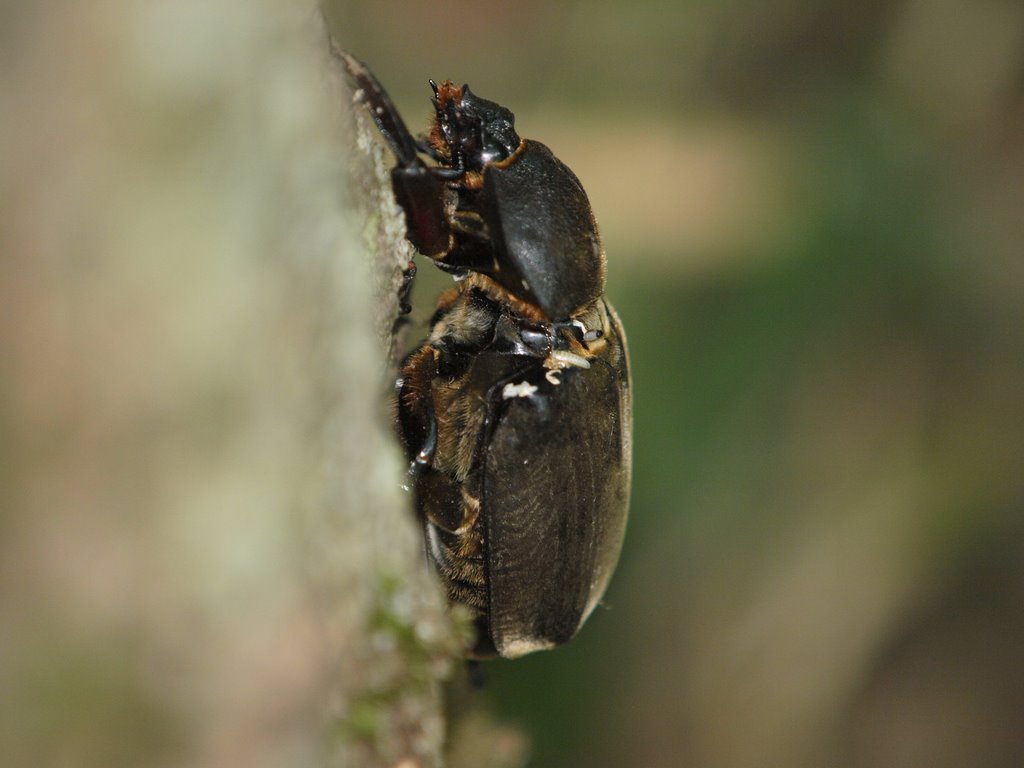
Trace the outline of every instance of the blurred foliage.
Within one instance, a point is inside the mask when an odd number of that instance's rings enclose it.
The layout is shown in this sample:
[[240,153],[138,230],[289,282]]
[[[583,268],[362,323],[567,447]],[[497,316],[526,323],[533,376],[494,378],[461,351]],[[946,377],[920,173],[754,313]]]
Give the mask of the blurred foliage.
[[634,498],[626,550],[606,602],[570,648],[488,666],[484,700],[528,731],[536,766],[1018,765],[1024,762],[1024,475],[1024,8],[1010,0],[869,2],[613,2],[482,7],[460,0],[411,6],[391,1],[332,3],[330,18],[341,40],[374,67],[412,124],[428,118],[425,78],[468,79],[476,92],[513,107],[522,133],[545,141],[576,170],[591,196],[609,251],[609,291],[629,332],[636,397]]

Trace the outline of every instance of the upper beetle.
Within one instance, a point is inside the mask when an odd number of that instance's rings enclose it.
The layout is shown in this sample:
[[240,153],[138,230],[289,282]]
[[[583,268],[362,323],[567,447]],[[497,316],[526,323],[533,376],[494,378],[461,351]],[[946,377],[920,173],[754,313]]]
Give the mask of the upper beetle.
[[576,176],[541,143],[518,137],[512,112],[448,81],[432,85],[434,117],[428,137],[414,139],[381,85],[360,61],[341,54],[357,93],[396,157],[391,176],[394,193],[405,214],[409,242],[456,278],[457,285],[441,296],[427,340],[404,361],[398,385],[398,430],[409,459],[417,509],[424,524],[427,548],[452,598],[475,612],[479,638],[468,655],[514,657],[570,640],[602,597],[618,559],[626,523],[631,473],[632,412],[628,355],[622,324],[604,296],[606,259],[588,198]]

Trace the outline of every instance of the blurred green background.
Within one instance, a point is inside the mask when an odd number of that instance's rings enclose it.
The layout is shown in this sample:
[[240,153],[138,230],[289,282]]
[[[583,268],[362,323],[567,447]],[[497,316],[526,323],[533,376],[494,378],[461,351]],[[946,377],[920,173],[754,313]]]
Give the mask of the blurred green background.
[[455,0],[419,4],[377,0],[328,3],[330,24],[341,43],[371,65],[416,130],[430,117],[426,78],[468,81],[476,93],[514,109],[520,134],[544,141],[577,172],[592,199],[609,255],[609,291],[630,335],[635,395],[635,474],[630,526],[619,570],[601,609],[569,648],[488,666],[484,697],[500,718],[523,726],[535,766],[1024,766],[1024,24],[1024,5],[1006,0],[910,0],[902,2],[626,2],[482,4]]

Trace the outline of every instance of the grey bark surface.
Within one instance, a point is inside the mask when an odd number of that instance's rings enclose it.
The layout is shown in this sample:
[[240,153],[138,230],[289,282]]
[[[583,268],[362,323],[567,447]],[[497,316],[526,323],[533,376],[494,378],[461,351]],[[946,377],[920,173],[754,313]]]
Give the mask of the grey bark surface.
[[0,13],[0,131],[5,143],[0,176],[0,351],[3,507],[0,522],[0,749],[10,765],[438,766],[445,731],[438,690],[462,642],[423,559],[421,538],[399,483],[402,473],[386,403],[398,271],[407,261],[399,216],[380,181],[381,151],[364,128],[354,136],[348,89],[330,55],[317,6],[261,0],[140,4],[117,0],[98,6],[7,4]]

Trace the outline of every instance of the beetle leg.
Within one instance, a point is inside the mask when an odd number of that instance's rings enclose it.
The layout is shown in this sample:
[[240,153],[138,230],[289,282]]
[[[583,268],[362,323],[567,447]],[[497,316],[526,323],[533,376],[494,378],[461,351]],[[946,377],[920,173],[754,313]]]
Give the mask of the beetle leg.
[[427,420],[427,432],[424,442],[411,462],[408,472],[410,485],[405,487],[408,491],[416,479],[425,469],[431,466],[437,447],[437,421],[432,409],[428,409],[426,414]]
[[402,166],[411,166],[418,162],[416,143],[393,103],[381,84],[363,63],[346,53],[340,53],[343,64],[358,88],[355,98],[366,106],[370,115]]
[[408,301],[417,271],[416,263],[410,260],[405,268],[402,272],[402,281],[398,291],[399,311],[402,316],[407,315],[411,312],[412,308]]
[[467,271],[488,273],[494,270],[494,257],[487,225],[477,212],[456,210],[452,213],[448,223],[454,237],[454,246],[446,253],[432,257],[436,265],[444,271],[463,274]]
[[[427,134],[419,134],[416,138],[416,147],[419,152],[428,156],[437,163],[442,164],[447,162],[447,158],[431,142]],[[455,169],[457,173],[461,175],[461,170]],[[445,170],[439,168],[436,170]]]
[[[426,461],[433,458],[432,450],[423,450],[432,442],[436,445],[436,421],[434,416],[431,391],[433,378],[437,375],[437,353],[431,346],[424,346],[410,354],[402,366],[401,377],[397,384],[397,393],[399,430],[408,460],[415,465],[422,454],[425,461],[419,461],[420,466],[426,466]],[[412,465],[409,472],[413,474]]]
[[405,212],[408,239],[420,253],[434,257],[444,254],[451,249],[451,231],[445,209],[447,190],[443,179],[417,157],[414,164],[407,166],[397,165],[391,172],[392,186],[397,202]]
[[452,214],[451,221],[452,227],[459,234],[474,239],[482,241],[489,241],[490,237],[488,227],[482,216],[478,212],[457,210]]
[[397,383],[398,417],[398,426],[409,460],[406,480],[401,487],[410,492],[424,473],[432,467],[438,444],[438,424],[430,394],[432,376],[436,370],[436,351],[429,347],[423,347],[411,356],[410,360],[403,366],[403,375]]
[[419,147],[384,88],[366,66],[347,53],[340,53],[343,64],[358,88],[356,97],[366,108],[399,163],[391,171],[392,186],[398,203],[405,212],[408,238],[421,253],[431,256],[446,252],[451,246],[451,237],[445,209],[447,194],[445,182],[463,175],[461,170],[428,167],[418,155]]

